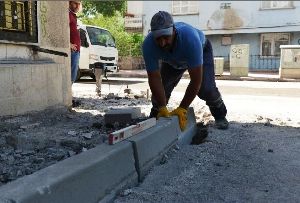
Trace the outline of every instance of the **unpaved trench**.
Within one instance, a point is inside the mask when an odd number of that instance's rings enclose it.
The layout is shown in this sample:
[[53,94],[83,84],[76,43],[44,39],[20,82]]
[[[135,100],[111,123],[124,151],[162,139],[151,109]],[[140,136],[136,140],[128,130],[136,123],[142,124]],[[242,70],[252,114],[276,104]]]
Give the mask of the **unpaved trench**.
[[122,96],[116,96],[106,97],[106,95],[100,98],[92,92],[88,92],[85,96],[74,97],[81,103],[78,107],[68,110],[64,108],[53,109],[49,109],[39,112],[33,112],[18,116],[13,117],[9,116],[4,117],[0,117],[0,186],[6,183],[17,179],[26,175],[30,175],[36,171],[56,163],[67,158],[83,152],[105,142],[109,133],[140,121],[146,117],[144,117],[122,126],[117,123],[114,125],[105,125],[103,116],[110,108],[121,107],[140,106],[138,104],[149,105],[149,101],[144,98],[135,99],[134,95],[120,94]]

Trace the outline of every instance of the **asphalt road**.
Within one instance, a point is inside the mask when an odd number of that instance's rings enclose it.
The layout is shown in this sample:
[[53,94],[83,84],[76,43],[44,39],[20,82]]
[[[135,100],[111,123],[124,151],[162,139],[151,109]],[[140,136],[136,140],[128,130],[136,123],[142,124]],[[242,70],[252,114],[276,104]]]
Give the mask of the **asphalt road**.
[[[274,82],[252,81],[242,81],[220,80],[216,81],[218,87],[224,95],[244,95],[267,96],[273,96],[296,97],[300,97],[300,82]],[[113,77],[107,79],[109,80],[103,79],[103,87],[104,89],[109,85],[118,87],[123,85],[128,86],[132,89],[139,90],[143,90],[149,88],[147,83],[147,79],[143,78],[111,78]],[[184,92],[189,82],[189,79],[182,79],[174,91]],[[95,81],[88,77],[86,77],[76,82],[79,84],[95,84]]]
[[[274,82],[252,81],[241,81],[217,80],[217,86],[221,93],[227,107],[229,113],[234,112],[242,114],[263,114],[266,116],[271,116],[275,112],[281,116],[286,116],[296,120],[298,114],[300,116],[300,82]],[[109,78],[109,80],[103,80],[102,91],[104,94],[111,93],[118,94],[124,91],[125,88],[130,88],[136,93],[150,89],[147,82],[147,79],[143,78]],[[171,99],[176,100],[179,102],[182,98],[189,81],[188,79],[182,79],[172,94]],[[80,81],[76,85],[77,90],[88,91],[95,91],[95,84],[93,80],[85,79]],[[205,103],[196,97],[192,105],[196,107],[196,111],[198,105],[202,105]]]

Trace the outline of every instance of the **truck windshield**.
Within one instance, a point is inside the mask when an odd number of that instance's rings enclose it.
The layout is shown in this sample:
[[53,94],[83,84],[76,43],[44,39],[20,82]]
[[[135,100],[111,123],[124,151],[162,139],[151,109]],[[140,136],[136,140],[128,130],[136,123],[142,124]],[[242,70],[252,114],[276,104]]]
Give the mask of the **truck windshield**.
[[91,44],[93,45],[97,45],[106,46],[115,47],[115,43],[114,39],[110,33],[106,30],[101,29],[92,27],[87,27],[87,31],[90,38]]

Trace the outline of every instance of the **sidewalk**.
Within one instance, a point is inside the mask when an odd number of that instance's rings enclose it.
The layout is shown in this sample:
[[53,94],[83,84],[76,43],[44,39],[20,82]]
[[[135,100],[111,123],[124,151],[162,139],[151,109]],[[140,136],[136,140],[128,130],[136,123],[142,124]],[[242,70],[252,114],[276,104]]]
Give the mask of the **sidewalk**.
[[[251,81],[260,81],[281,82],[300,82],[300,79],[295,79],[279,78],[279,73],[277,72],[260,72],[262,71],[249,72],[248,77],[243,77],[231,76],[229,71],[224,71],[223,75],[216,75],[216,80],[230,80]],[[134,78],[147,78],[147,74],[146,70],[119,70],[119,72],[112,74],[108,74],[108,77],[115,77]],[[183,77],[185,78],[189,78],[188,72],[186,70]]]

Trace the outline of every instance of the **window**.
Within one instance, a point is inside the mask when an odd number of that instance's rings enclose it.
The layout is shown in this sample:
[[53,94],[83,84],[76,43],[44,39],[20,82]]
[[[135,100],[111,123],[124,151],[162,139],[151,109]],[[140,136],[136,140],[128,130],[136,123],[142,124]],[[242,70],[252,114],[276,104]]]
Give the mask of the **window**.
[[115,47],[115,41],[112,35],[106,30],[96,28],[92,27],[87,27],[87,31],[90,38],[91,44],[94,45],[99,45],[104,46]]
[[262,1],[261,8],[264,9],[280,9],[289,8],[293,8],[293,1]]
[[280,56],[280,45],[288,45],[290,41],[290,34],[288,33],[273,33],[271,34],[262,34],[261,37],[261,55],[264,56]]
[[230,9],[231,7],[231,3],[221,3],[220,5],[220,9]]
[[172,14],[175,15],[192,14],[197,14],[198,12],[198,2],[196,1],[172,1]]
[[36,1],[9,1],[0,1],[0,40],[5,40],[21,42],[37,42],[37,37],[36,14]]

